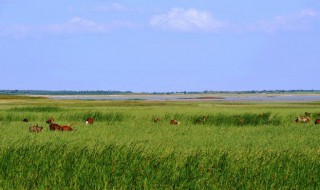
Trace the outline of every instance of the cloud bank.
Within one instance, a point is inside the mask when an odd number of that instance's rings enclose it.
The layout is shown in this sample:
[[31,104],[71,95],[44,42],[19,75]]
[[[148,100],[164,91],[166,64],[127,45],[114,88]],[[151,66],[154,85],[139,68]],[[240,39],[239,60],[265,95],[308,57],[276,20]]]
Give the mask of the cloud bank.
[[[209,32],[226,31],[230,33],[245,32],[258,32],[273,33],[281,31],[289,32],[294,31],[316,30],[318,28],[320,21],[320,12],[312,9],[304,9],[295,13],[277,16],[268,20],[262,20],[246,24],[235,23],[231,21],[224,21],[217,19],[212,16],[211,12],[198,10],[193,8],[188,9],[180,8],[173,8],[166,13],[153,15],[149,20],[150,27],[165,31],[184,32]],[[63,35],[86,34],[99,34],[108,33],[117,30],[123,29],[142,28],[144,22],[125,21],[98,22],[94,20],[78,16],[74,16],[64,22],[56,23],[51,23],[39,25],[25,24],[18,23],[18,24],[5,25],[0,23],[0,36],[12,36],[21,38],[28,37],[41,37],[47,35]],[[120,4],[115,3],[107,7],[99,7],[100,11],[126,11],[130,9]]]

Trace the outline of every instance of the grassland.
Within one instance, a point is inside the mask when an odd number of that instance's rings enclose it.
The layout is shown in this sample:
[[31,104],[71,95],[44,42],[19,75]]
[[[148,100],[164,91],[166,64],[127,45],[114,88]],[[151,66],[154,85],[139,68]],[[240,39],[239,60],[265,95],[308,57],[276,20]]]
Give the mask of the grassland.
[[[304,102],[294,103],[272,102],[184,101],[102,101],[56,100],[18,96],[0,96],[0,188],[5,189],[316,189],[320,188],[320,127],[310,123],[294,123],[295,118],[307,112],[311,113],[313,120],[320,117],[320,102]],[[71,132],[50,131],[45,121],[53,116],[58,124],[71,124],[76,130]],[[46,128],[40,133],[30,133],[27,127],[38,124]],[[93,125],[85,126],[86,117],[96,118]],[[182,122],[179,126],[168,125],[172,118]],[[161,117],[161,123],[153,123],[153,117]],[[205,115],[209,116],[205,122],[198,122]],[[23,118],[29,118],[29,123],[22,122]]]

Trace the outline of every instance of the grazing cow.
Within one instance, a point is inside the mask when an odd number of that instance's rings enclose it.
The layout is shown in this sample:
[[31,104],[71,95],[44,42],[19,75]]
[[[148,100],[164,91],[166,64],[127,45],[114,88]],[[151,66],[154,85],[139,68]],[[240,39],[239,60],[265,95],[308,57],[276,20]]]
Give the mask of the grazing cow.
[[295,122],[299,123],[297,122],[306,123],[310,122],[311,118],[309,117],[300,116],[296,118]]
[[48,124],[53,124],[54,122],[54,118],[50,117],[52,118],[50,118],[45,122]]
[[87,118],[86,123],[86,125],[91,124],[93,124],[94,120],[94,119],[90,117],[91,118]]
[[158,123],[162,120],[158,117],[157,117],[152,120],[156,123]]
[[23,122],[29,122],[29,121],[26,117],[25,119],[24,117]]
[[52,123],[49,125],[49,129],[52,131],[56,130],[60,130],[61,126],[57,124]]
[[34,132],[38,133],[42,131],[43,129],[43,127],[37,125],[35,126],[30,126],[29,129],[30,132]]
[[71,126],[65,125],[64,126],[60,126],[60,129],[58,130],[65,131],[73,131],[73,128]]
[[316,119],[315,122],[316,126],[318,124],[320,124],[320,119]]
[[171,125],[179,125],[181,123],[176,120],[172,119],[170,122]]

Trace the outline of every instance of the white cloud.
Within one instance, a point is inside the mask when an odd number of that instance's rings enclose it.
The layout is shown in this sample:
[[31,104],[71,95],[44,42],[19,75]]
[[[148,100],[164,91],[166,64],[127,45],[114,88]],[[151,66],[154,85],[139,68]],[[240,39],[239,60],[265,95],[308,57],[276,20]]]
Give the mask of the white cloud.
[[256,30],[260,30],[268,32],[285,31],[289,31],[306,30],[310,29],[312,25],[312,23],[316,22],[320,20],[320,13],[314,10],[310,9],[306,9],[299,12],[292,14],[282,16],[278,16],[271,20],[263,20],[258,22],[254,24],[252,24],[251,29]]
[[46,33],[54,33],[58,34],[67,33],[82,33],[86,32],[95,33],[107,31],[110,27],[109,25],[105,24],[97,23],[91,20],[84,18],[78,17],[74,17],[65,22],[66,23],[51,24],[44,26],[42,26],[42,31]]
[[94,10],[97,11],[105,12],[120,11],[124,11],[128,10],[128,8],[121,4],[117,3],[112,3],[111,5],[105,6],[100,6],[94,7]]
[[68,22],[71,24],[83,26],[87,27],[96,26],[97,24],[95,22],[85,18],[78,17],[75,17],[71,18]]
[[57,24],[51,24],[43,27],[44,31],[48,33],[68,34],[87,33],[91,34],[98,33],[106,33],[116,29],[123,28],[133,28],[137,26],[137,24],[131,22],[115,21],[110,22],[106,23],[98,23],[92,20],[87,19],[85,18],[77,17],[73,17],[65,23]]
[[169,12],[165,14],[155,15],[150,19],[150,23],[152,27],[168,30],[187,32],[192,31],[215,31],[224,27],[228,24],[227,23],[220,21],[214,19],[210,13],[211,12],[204,11],[200,11],[196,9],[195,9],[172,8]]
[[93,10],[99,12],[132,12],[141,11],[141,8],[136,8],[128,7],[122,4],[118,3],[113,3],[109,5],[103,5],[94,7]]

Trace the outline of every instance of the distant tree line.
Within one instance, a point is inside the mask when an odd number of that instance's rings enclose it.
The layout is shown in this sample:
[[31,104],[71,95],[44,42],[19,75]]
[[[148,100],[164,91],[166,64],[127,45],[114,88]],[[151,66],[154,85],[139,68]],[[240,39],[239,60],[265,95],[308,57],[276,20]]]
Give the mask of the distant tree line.
[[[59,91],[39,90],[0,90],[0,94],[10,95],[102,95],[123,94],[131,94],[135,92],[129,91],[114,91],[110,90],[104,91],[105,90],[84,91],[58,90]],[[165,92],[143,92],[139,94],[264,94],[262,93],[271,94],[298,93],[320,93],[320,90],[261,90],[239,91],[216,91],[207,90],[203,91],[187,91]]]
[[99,95],[118,94],[128,94],[133,93],[130,91],[110,91],[112,90],[105,91],[101,90],[91,91],[78,91],[60,90],[56,91],[40,90],[0,90],[0,94],[4,94],[9,95],[9,94],[16,95]]

